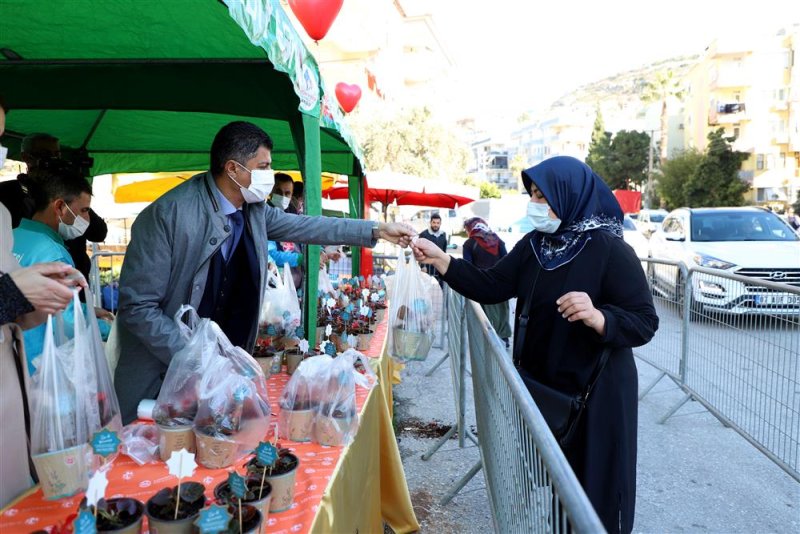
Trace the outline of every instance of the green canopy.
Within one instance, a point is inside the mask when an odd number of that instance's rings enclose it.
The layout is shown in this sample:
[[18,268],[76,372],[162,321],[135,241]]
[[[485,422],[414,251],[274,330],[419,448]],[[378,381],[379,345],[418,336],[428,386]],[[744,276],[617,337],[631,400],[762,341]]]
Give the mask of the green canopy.
[[[299,169],[304,173],[307,213],[318,214],[321,209],[320,175],[323,170],[353,176],[362,174],[358,151],[322,83],[317,64],[300,39],[277,0],[244,1],[192,0],[1,0],[0,5],[0,92],[10,108],[3,144],[9,147],[11,158],[18,153],[20,141],[27,133],[44,132],[57,136],[65,149],[84,149],[94,160],[89,173],[169,171],[208,167],[210,143],[221,126],[233,120],[248,120],[261,126],[274,140],[273,167]],[[308,294],[316,295],[316,269],[308,269]],[[316,318],[316,299],[307,299],[307,317]],[[307,261],[314,266],[319,247],[309,247]]]

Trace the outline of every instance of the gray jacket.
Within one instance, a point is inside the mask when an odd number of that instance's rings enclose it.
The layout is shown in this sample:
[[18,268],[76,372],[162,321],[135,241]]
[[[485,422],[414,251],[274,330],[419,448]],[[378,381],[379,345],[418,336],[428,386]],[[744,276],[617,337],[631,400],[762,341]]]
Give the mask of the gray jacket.
[[[215,196],[213,178],[209,172],[196,176],[165,194],[141,212],[134,223],[121,274],[118,318],[117,322],[120,350],[115,376],[115,385],[125,425],[136,418],[136,410],[140,399],[157,397],[165,373],[172,357],[184,344],[173,317],[181,305],[188,304],[198,309],[204,292],[211,258],[219,249],[231,230]],[[291,215],[264,203],[248,205],[247,221],[251,229],[261,269],[259,294],[252,296],[260,302],[266,286],[267,239],[316,244],[345,244],[374,247],[370,221]],[[253,349],[257,333],[257,317],[253,317],[247,349]]]

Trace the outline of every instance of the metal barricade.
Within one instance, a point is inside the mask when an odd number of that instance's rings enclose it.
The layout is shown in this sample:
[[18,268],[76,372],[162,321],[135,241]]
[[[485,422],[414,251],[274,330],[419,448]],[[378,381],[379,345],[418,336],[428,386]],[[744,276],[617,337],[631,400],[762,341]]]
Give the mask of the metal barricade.
[[[724,424],[730,426],[795,479],[800,481],[800,287],[772,282],[752,276],[742,276],[714,269],[677,267],[678,276],[654,270],[669,262],[648,260],[649,278],[662,326],[667,325],[667,334],[654,337],[648,346],[634,350],[636,356],[665,371],[661,364],[669,362],[668,374],[685,392],[683,399],[669,410],[660,422],[665,422],[690,399],[698,401]],[[676,351],[674,327],[681,324],[680,349]],[[678,374],[673,373],[675,357],[679,359]]]
[[[94,303],[95,307],[103,307],[102,294],[102,288],[100,272],[100,259],[109,257],[110,263],[109,269],[112,274],[116,272],[120,269],[115,269],[115,258],[124,258],[125,253],[123,252],[100,250],[94,242],[91,246],[92,255],[91,256],[91,265],[88,283],[94,298]],[[118,306],[118,302],[114,292],[112,284],[111,296],[109,304],[109,311],[116,313]],[[122,262],[120,261],[120,267]]]
[[372,258],[373,260],[373,275],[379,276],[383,274],[390,275],[394,273],[397,265],[397,254],[390,255],[382,254],[373,254]]
[[503,344],[491,327],[481,307],[472,301],[467,301],[463,331],[468,341],[472,370],[474,396],[481,455],[496,532],[503,533],[550,533],[565,532],[588,533],[605,532],[601,522],[539,411],[513,365]]

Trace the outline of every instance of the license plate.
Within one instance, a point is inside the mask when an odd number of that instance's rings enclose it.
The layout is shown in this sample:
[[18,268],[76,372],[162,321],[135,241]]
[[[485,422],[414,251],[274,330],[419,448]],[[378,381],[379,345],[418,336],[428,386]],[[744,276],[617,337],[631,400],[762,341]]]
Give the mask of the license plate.
[[755,296],[755,303],[758,305],[800,305],[800,295],[786,294],[768,294],[764,295],[759,295]]

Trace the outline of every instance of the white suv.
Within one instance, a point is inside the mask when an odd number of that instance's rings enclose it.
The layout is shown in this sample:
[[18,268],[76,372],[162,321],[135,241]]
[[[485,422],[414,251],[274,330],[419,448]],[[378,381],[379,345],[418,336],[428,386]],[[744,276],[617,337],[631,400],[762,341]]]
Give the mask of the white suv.
[[636,220],[636,224],[640,231],[645,234],[651,234],[659,229],[668,213],[665,209],[642,209],[638,214]]
[[[664,220],[661,230],[651,235],[650,246],[652,257],[684,263],[689,268],[698,266],[715,269],[743,276],[800,287],[800,238],[785,221],[770,211],[761,208],[748,207],[744,208],[683,208],[672,211]],[[800,294],[772,291],[756,284],[750,285],[734,280],[698,273],[693,275],[691,308],[696,311],[706,309],[738,315],[750,313],[776,315],[800,315]],[[652,266],[649,271],[654,291],[669,298],[681,300],[683,281],[680,273]]]

